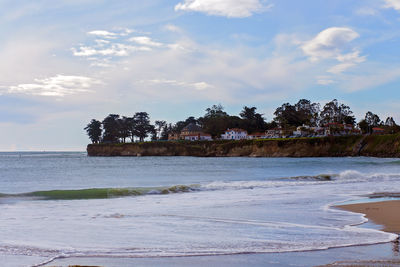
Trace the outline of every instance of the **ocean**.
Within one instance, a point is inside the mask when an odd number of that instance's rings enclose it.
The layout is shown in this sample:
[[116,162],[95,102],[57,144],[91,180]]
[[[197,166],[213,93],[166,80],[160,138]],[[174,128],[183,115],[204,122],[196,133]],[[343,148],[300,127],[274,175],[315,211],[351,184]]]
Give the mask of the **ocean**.
[[23,152],[17,153],[0,153],[0,266],[41,266],[59,259],[78,258],[150,258],[207,256],[224,257],[231,255],[309,251],[319,251],[333,248],[389,242],[395,239],[396,235],[379,231],[376,227],[368,228],[361,224],[367,220],[361,215],[332,208],[333,205],[365,199],[365,195],[374,192],[395,192],[400,188],[400,159],[374,158],[241,158],[155,157],[89,157],[83,152]]

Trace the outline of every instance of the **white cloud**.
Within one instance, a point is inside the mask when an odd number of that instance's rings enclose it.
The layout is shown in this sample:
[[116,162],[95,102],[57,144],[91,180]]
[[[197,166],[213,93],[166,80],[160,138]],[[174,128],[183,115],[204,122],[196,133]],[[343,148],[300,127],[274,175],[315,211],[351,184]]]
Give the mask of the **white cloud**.
[[400,0],[384,0],[385,4],[384,7],[387,8],[392,8],[398,11],[400,11]]
[[183,11],[193,11],[205,13],[209,15],[222,16],[233,18],[243,18],[252,16],[255,13],[259,13],[270,9],[273,5],[263,5],[260,0],[185,0],[185,1],[176,5],[175,8],[176,11],[182,10]]
[[335,83],[335,81],[329,78],[331,77],[328,76],[319,76],[321,77],[317,77],[317,84],[322,85],[329,85]]
[[190,87],[200,91],[203,90],[213,88],[214,86],[209,84],[205,82],[187,82],[174,80],[162,79],[153,79],[149,80],[145,80],[139,81],[139,83],[146,84],[150,84],[157,85],[161,84],[168,85],[184,87]]
[[137,51],[150,51],[151,49],[152,48],[140,46],[142,47],[129,45],[118,43],[117,43],[105,48],[104,49],[102,44],[100,47],[92,46],[80,46],[77,50],[76,48],[72,48],[73,55],[76,56],[82,57],[103,56],[108,56],[125,57],[131,54],[132,52]]
[[335,57],[339,56],[342,49],[350,42],[359,37],[358,33],[349,28],[331,27],[319,33],[316,37],[309,41],[303,44],[301,47],[304,53],[309,56],[312,61],[317,61],[323,59]]
[[181,28],[175,25],[171,24],[168,24],[164,26],[164,29],[168,31],[177,33],[181,33],[183,32]]
[[362,7],[358,9],[354,12],[358,15],[361,16],[374,16],[378,14],[378,10],[376,8],[368,7]]
[[9,87],[7,93],[14,94],[22,94],[42,96],[51,96],[62,97],[75,94],[91,92],[90,88],[96,84],[100,84],[101,82],[95,79],[88,77],[81,76],[77,76],[55,75],[57,76],[41,79],[35,79],[35,83],[25,84],[21,84],[14,86]]
[[356,50],[352,52],[347,54],[339,55],[336,58],[340,63],[332,67],[328,70],[329,73],[338,74],[339,74],[345,71],[350,68],[355,66],[360,63],[366,61],[366,57],[364,56],[360,56],[360,51]]
[[[356,48],[350,48],[350,42],[359,37],[359,34],[350,28],[331,27],[322,31],[312,39],[302,44],[301,48],[304,54],[308,56],[311,62],[316,63],[325,60],[328,62],[336,61],[336,64],[328,68],[327,72],[334,75],[338,75],[359,64],[366,61],[366,56],[360,56],[360,50]],[[334,77],[328,77],[330,78],[321,79],[317,78],[317,84],[324,85],[328,85],[335,82]]]
[[114,38],[118,35],[115,33],[103,30],[95,30],[93,31],[88,32],[88,35],[92,35],[106,38]]
[[159,47],[163,46],[163,44],[158,42],[153,41],[152,39],[146,36],[140,36],[136,37],[133,37],[129,39],[129,41],[134,42],[140,45],[152,47]]
[[136,37],[129,36],[135,31],[128,29],[123,29],[118,32],[112,32],[104,30],[99,30],[88,32],[88,35],[95,36],[95,40],[90,40],[87,44],[83,44],[76,47],[71,48],[72,54],[78,57],[83,57],[88,60],[92,61],[91,66],[100,67],[111,67],[116,65],[110,63],[111,61],[116,59],[130,56],[135,52],[146,52],[151,51],[155,48],[159,48],[165,46],[162,43],[154,41],[149,36],[134,36]]

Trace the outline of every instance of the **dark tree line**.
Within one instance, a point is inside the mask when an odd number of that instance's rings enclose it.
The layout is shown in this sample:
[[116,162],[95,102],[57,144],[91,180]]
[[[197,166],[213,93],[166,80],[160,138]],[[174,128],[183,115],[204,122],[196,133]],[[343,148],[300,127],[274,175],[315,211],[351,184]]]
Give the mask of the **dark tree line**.
[[115,114],[111,114],[104,118],[102,122],[92,119],[90,123],[84,128],[86,130],[89,137],[93,143],[105,142],[106,143],[118,143],[120,142],[125,143],[128,138],[133,143],[136,137],[140,141],[144,141],[147,137],[151,136],[152,140],[157,139],[157,134],[155,126],[150,124],[150,119],[148,113],[144,112],[136,112],[132,117],[128,117],[122,116]]
[[[255,107],[249,107],[245,106],[238,116],[231,116],[225,111],[223,106],[219,104],[220,105],[214,105],[206,109],[206,113],[202,116],[198,118],[192,117],[192,116],[183,121],[178,121],[176,124],[167,126],[165,129],[166,136],[172,133],[179,133],[187,124],[193,123],[198,125],[203,128],[204,132],[211,134],[214,138],[220,136],[227,128],[241,128],[246,130],[250,133],[261,131],[261,132],[271,127],[271,124],[266,122],[263,114],[256,112],[257,108]],[[276,124],[271,123],[275,128]]]
[[296,104],[292,105],[288,103],[283,104],[282,106],[277,108],[274,114],[275,116],[274,120],[283,128],[300,126],[304,125],[313,126],[313,127],[326,125],[330,123],[348,124],[355,125],[356,121],[352,111],[351,112],[350,107],[340,103],[335,99],[325,104],[322,110],[319,103],[313,103],[309,100],[301,99]]
[[375,114],[370,111],[368,111],[363,119],[358,123],[359,127],[363,133],[372,133],[374,127],[382,127],[389,133],[393,133],[400,132],[400,126],[396,124],[393,118],[394,117],[387,117],[385,121],[382,121],[377,114]]
[[286,103],[276,109],[274,121],[282,128],[287,128],[305,125],[312,126],[325,126],[329,124],[345,124],[354,126],[358,125],[362,133],[371,133],[374,127],[384,127],[387,132],[392,133],[400,131],[400,126],[397,125],[392,117],[388,117],[385,121],[381,121],[378,115],[375,114],[370,111],[367,112],[364,119],[357,124],[354,116],[349,106],[340,103],[335,99],[327,103],[321,108],[319,103],[311,103],[311,101],[305,99],[301,99],[297,103],[293,105]]
[[210,134],[215,138],[220,136],[227,128],[241,128],[247,130],[248,133],[263,132],[269,129],[279,127],[285,129],[289,129],[304,125],[315,127],[318,126],[325,126],[329,124],[349,124],[354,126],[358,125],[363,133],[371,133],[374,127],[384,127],[389,133],[400,132],[400,126],[396,125],[392,117],[388,117],[384,122],[380,120],[379,116],[369,111],[366,113],[365,118],[356,125],[356,120],[349,106],[340,103],[335,99],[325,104],[321,109],[320,103],[313,103],[309,100],[305,99],[300,99],[296,104],[284,103],[273,112],[275,116],[271,122],[267,122],[263,114],[257,112],[257,108],[244,106],[238,116],[228,114],[220,104],[211,106],[205,110],[205,114],[198,118],[191,116],[184,120],[176,122],[175,124],[169,123],[163,120],[156,120],[154,125],[151,124],[149,114],[145,112],[137,112],[131,117],[127,117],[114,114],[110,114],[100,122],[94,119],[84,128],[93,143],[107,142],[114,143],[139,140],[142,141],[149,137],[153,140],[168,140],[169,134],[179,134],[184,127],[191,123],[193,123],[203,128],[204,132]]

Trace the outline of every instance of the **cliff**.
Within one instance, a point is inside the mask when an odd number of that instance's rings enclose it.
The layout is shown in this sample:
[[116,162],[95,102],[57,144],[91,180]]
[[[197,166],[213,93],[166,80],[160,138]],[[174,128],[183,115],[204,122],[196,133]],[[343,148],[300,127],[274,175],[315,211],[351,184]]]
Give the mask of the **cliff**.
[[400,157],[400,134],[392,135],[349,136],[335,137],[309,138],[274,139],[256,140],[226,141],[178,142],[169,142],[165,141],[136,143],[114,144],[91,144],[87,146],[87,152],[89,156],[187,156],[210,157],[234,157],[239,156],[262,157],[333,157],[356,156],[393,157]]

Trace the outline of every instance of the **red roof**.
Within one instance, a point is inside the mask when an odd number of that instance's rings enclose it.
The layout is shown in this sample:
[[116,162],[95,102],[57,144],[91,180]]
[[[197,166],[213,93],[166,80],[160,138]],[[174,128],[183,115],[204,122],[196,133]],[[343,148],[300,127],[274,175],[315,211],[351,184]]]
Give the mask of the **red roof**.
[[375,127],[371,129],[374,131],[385,131],[383,128]]

